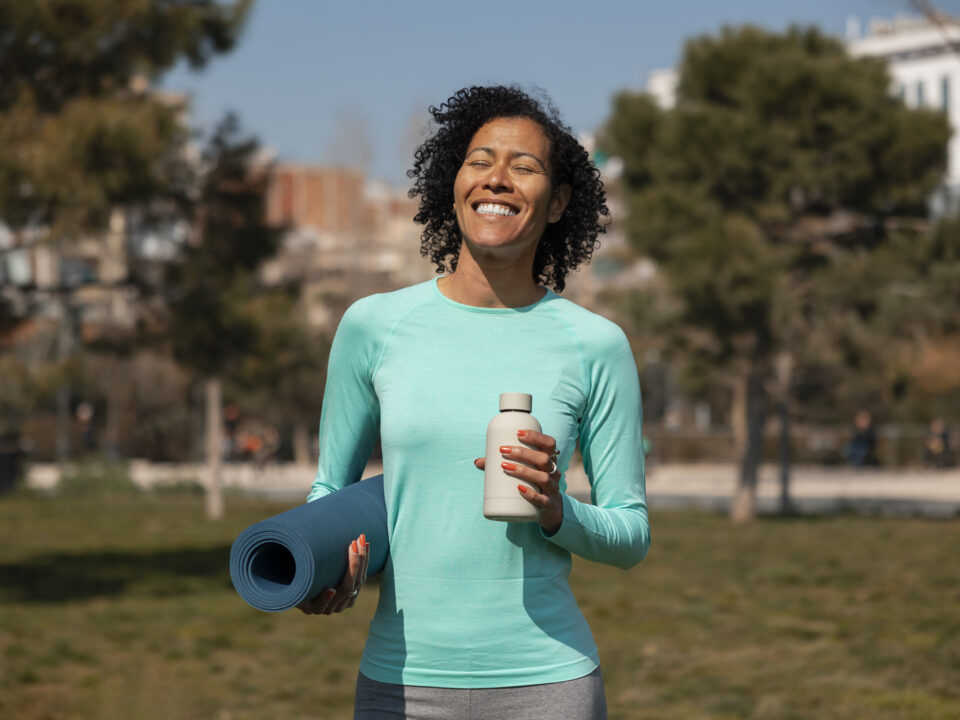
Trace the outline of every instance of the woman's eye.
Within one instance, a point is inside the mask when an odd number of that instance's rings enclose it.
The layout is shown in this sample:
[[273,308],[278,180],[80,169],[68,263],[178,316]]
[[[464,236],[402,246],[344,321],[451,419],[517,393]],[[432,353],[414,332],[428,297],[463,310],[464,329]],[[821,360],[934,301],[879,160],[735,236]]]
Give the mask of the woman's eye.
[[514,171],[524,174],[536,172],[533,168],[526,166],[518,166],[514,168]]
[[484,168],[489,166],[488,162],[477,160],[468,163],[469,167],[480,168]]

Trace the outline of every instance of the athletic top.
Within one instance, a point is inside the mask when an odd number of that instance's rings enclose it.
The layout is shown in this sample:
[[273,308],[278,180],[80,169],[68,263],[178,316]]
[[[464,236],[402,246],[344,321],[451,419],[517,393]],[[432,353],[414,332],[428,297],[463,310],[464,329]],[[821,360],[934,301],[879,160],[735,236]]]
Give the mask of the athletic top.
[[[630,568],[643,558],[651,541],[645,494],[640,390],[635,362],[623,332],[615,324],[549,291],[538,302],[521,308],[481,308],[458,303],[441,294],[435,279],[403,289],[360,299],[343,316],[332,345],[320,423],[318,471],[308,501],[359,480],[379,436],[381,441],[390,551],[360,668],[362,674],[381,682],[435,687],[484,688],[560,682],[588,675],[599,665],[597,648],[568,584],[572,552],[589,560]],[[483,517],[483,474],[472,461],[485,455],[486,424],[498,413],[500,392],[524,392],[533,395],[532,413],[559,445],[558,467],[565,473],[578,441],[591,485],[592,506],[563,494],[563,520],[558,532],[548,537],[537,523],[496,522]]]

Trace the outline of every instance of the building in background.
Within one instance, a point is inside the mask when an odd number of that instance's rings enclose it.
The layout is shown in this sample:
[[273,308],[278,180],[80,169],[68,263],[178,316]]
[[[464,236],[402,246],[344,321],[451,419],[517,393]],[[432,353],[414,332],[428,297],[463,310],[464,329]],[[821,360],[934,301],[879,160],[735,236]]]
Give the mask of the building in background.
[[957,96],[960,91],[960,25],[957,20],[944,16],[936,20],[921,17],[901,16],[892,20],[874,19],[868,23],[866,33],[861,37],[857,21],[849,22],[847,42],[850,53],[856,57],[877,57],[885,60],[892,79],[892,92],[910,107],[924,107],[940,110],[947,115],[954,133],[948,145],[948,164],[943,191],[932,199],[932,209],[935,215],[956,210],[960,189],[960,137],[957,132],[960,127],[960,103]]
[[276,257],[267,262],[262,270],[262,279],[271,284],[293,279],[301,283],[309,320],[314,325],[331,329],[339,319],[338,314],[349,302],[371,293],[388,291],[428,279],[434,275],[432,265],[419,254],[421,227],[413,222],[418,201],[409,199],[405,192],[381,182],[366,179],[361,169],[287,163],[279,163],[273,167],[267,201],[267,218],[269,223],[287,227],[281,249]]

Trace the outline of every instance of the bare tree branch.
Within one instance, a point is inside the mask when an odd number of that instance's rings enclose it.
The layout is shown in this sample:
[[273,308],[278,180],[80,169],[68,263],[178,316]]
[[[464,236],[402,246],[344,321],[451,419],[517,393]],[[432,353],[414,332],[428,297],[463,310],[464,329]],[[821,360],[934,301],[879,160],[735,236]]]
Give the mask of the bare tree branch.
[[951,37],[950,28],[960,27],[960,19],[950,15],[940,10],[930,0],[908,0],[908,5],[915,11],[919,13],[939,29],[947,46],[956,54],[960,54],[960,40]]

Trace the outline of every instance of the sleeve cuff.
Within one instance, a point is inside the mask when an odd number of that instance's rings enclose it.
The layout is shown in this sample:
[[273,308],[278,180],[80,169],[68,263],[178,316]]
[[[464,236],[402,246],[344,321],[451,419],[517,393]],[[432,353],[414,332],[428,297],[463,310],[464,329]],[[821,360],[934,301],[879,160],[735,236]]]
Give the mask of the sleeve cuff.
[[571,527],[576,522],[572,511],[571,498],[565,493],[561,494],[563,506],[563,516],[560,527],[553,533],[547,533],[541,525],[540,528],[541,536],[564,547],[564,538],[572,532]]

